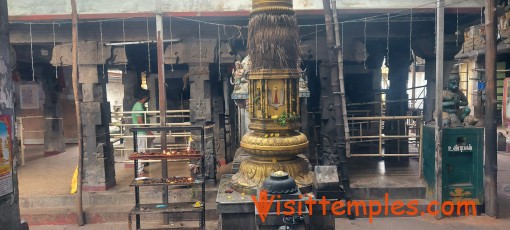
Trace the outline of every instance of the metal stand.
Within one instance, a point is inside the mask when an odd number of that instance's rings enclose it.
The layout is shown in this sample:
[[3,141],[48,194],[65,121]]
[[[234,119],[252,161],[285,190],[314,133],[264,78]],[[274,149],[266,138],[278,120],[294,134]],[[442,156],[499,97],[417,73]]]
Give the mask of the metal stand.
[[[128,219],[129,223],[129,229],[132,229],[132,215],[135,215],[135,225],[137,230],[141,229],[141,225],[140,214],[166,214],[179,213],[185,211],[196,211],[200,212],[199,227],[201,229],[205,229],[205,149],[205,139],[204,135],[205,131],[205,127],[201,126],[174,126],[170,127],[154,127],[132,128],[134,144],[133,142],[134,152],[138,153],[138,145],[137,140],[139,131],[152,131],[167,132],[183,130],[189,131],[200,130],[201,140],[200,156],[201,162],[201,176],[195,181],[191,181],[187,183],[171,183],[165,182],[148,184],[133,182],[130,186],[135,187],[135,205],[129,213]],[[188,202],[178,203],[181,205],[171,205],[180,207],[168,208],[168,193],[163,192],[163,196],[167,198],[160,204],[140,204],[140,186],[172,186],[195,185],[200,183],[201,187],[201,205],[200,209],[192,208],[193,202]],[[180,155],[164,154],[158,155],[147,155],[146,158],[155,159],[159,159],[162,163],[166,163],[170,159],[190,159],[196,157],[191,155],[188,157]],[[134,179],[138,178],[138,160],[145,157],[132,157],[130,159],[134,160]],[[169,178],[161,178],[165,180]]]

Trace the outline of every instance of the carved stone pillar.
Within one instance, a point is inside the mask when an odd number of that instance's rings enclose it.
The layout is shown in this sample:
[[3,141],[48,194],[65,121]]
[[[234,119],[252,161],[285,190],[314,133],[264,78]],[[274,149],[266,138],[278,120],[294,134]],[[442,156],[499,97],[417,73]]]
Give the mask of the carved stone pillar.
[[[386,99],[386,116],[403,116],[407,115],[408,107],[407,82],[409,75],[409,67],[411,63],[408,55],[402,55],[403,52],[394,51],[394,52],[390,54],[389,63],[389,70],[388,77],[390,82],[390,86],[387,92]],[[385,152],[389,154],[404,154],[409,152],[408,140],[385,140]],[[400,120],[389,120],[385,122],[384,130],[384,134],[389,135],[405,135],[406,129],[406,119]]]
[[[208,62],[200,64],[194,63],[189,65],[190,98],[190,113],[192,125],[196,125],[200,126],[204,125],[208,122],[213,121],[212,114],[212,107],[209,66]],[[215,147],[213,142],[214,134],[214,129],[208,129],[205,133],[205,145],[206,153],[205,169],[206,174],[209,178],[213,178],[214,162],[212,155]],[[192,144],[193,148],[200,150],[201,149],[200,132],[192,132],[193,143]]]
[[[77,47],[80,58],[78,64],[79,87],[82,101],[80,104],[82,113],[83,147],[84,156],[83,160],[83,191],[104,191],[116,184],[115,175],[113,151],[113,147],[110,141],[109,125],[111,117],[110,105],[106,97],[106,83],[108,82],[106,60],[110,58],[112,51],[111,46],[105,46],[96,42],[80,42]],[[72,52],[72,44],[63,44],[54,47],[51,63],[54,65],[60,65],[67,66],[72,65],[71,50]]]
[[65,142],[63,130],[62,109],[59,107],[61,106],[58,89],[58,81],[55,76],[54,68],[51,68],[50,72],[47,67],[41,80],[44,92],[45,98],[43,109],[45,121],[44,143],[45,151],[44,150],[45,155],[54,155],[60,153],[65,152]]
[[330,77],[331,77],[331,68],[327,62],[322,62],[319,67],[320,74],[321,94],[321,127],[320,144],[321,148],[319,154],[323,165],[337,165],[339,157],[336,154],[336,152],[333,147],[335,139],[336,133],[334,122],[334,112],[333,101]]
[[[435,110],[435,103],[436,97],[435,92],[436,86],[436,80],[435,71],[436,61],[433,57],[429,59],[426,59],[425,64],[425,78],[427,81],[426,89],[427,93],[424,103],[424,109],[423,114],[425,123],[428,123],[434,120],[433,114]],[[455,61],[453,59],[449,60],[443,60],[443,85],[446,86],[447,81],[450,74],[454,66]]]
[[116,184],[114,166],[113,147],[110,142],[109,124],[111,116],[110,105],[106,98],[106,86],[107,80],[105,68],[104,73],[101,65],[89,64],[91,65],[80,65],[79,68],[81,91],[83,96],[83,101],[81,104],[83,131],[84,157],[83,165],[84,171],[84,178],[83,191],[103,191],[108,189]]

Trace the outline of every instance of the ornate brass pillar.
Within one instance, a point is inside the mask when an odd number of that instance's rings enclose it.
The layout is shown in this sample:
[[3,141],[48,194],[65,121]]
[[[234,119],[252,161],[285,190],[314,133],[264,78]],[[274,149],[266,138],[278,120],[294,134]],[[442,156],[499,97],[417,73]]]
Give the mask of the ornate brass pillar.
[[308,147],[308,140],[305,135],[297,131],[300,127],[299,83],[300,71],[298,67],[298,60],[300,55],[299,42],[299,33],[296,19],[292,6],[292,0],[253,0],[251,17],[248,28],[248,50],[251,60],[251,70],[249,74],[249,94],[250,132],[243,136],[240,144],[242,149],[251,156],[242,162],[238,173],[232,177],[232,186],[235,190],[250,193],[256,190],[271,173],[278,171],[286,172],[295,179],[299,187],[311,187],[313,173],[309,169],[308,159],[297,155],[304,153]]

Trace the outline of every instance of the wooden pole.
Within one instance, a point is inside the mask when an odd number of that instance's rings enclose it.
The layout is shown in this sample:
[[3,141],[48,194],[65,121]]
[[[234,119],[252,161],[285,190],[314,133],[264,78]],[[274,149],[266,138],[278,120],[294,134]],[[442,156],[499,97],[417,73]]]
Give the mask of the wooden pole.
[[335,114],[336,120],[335,118],[336,137],[334,143],[336,153],[339,158],[339,165],[337,166],[341,175],[343,187],[344,188],[346,200],[350,200],[351,198],[350,183],[347,168],[347,162],[345,144],[345,135],[344,122],[342,110],[342,101],[340,89],[340,82],[339,77],[341,73],[339,63],[342,64],[342,61],[338,62],[337,57],[343,58],[340,48],[336,44],[332,20],[333,22],[333,14],[330,0],[323,0],[324,13],[325,17],[326,31],[328,51],[329,63],[328,63],[331,69],[331,74],[330,78],[334,102]]
[[337,56],[338,75],[339,83],[339,90],[341,103],[340,107],[342,112],[341,111],[343,121],[344,131],[345,148],[346,156],[350,156],[351,153],[350,148],[350,139],[349,128],[347,118],[347,114],[345,94],[344,78],[343,67],[343,56],[341,48],[341,38],[339,26],[337,13],[336,6],[336,0],[331,0],[331,6],[333,14],[333,18],[335,35],[335,45]]
[[85,224],[83,209],[82,198],[82,185],[83,163],[83,150],[82,127],[81,112],[80,105],[78,79],[78,53],[77,49],[78,31],[77,26],[78,20],[78,16],[76,8],[76,0],[71,0],[72,12],[72,83],[75,105],[77,124],[78,153],[79,157],[78,166],[77,194],[76,198],[77,206],[78,225],[81,226]]
[[485,61],[486,93],[485,116],[485,170],[484,179],[485,201],[485,211],[488,216],[497,217],[498,210],[497,197],[497,128],[496,130],[497,124],[496,114],[497,102],[496,91],[497,87],[496,76],[496,21],[496,0],[486,0],[485,5],[486,13],[485,18],[486,22],[485,27],[485,50]]
[[[163,21],[161,5],[161,0],[156,0],[156,24],[157,46],[158,77],[159,104],[160,116],[160,126],[166,126],[166,112],[167,108],[166,95],[166,90],[164,60],[163,27]],[[160,136],[161,142],[161,151],[165,151],[167,148],[166,132],[162,131]],[[162,168],[162,177],[167,179],[168,175],[168,169],[167,160],[161,160]],[[168,203],[168,186],[163,186],[162,203]],[[164,224],[169,224],[168,214],[163,215],[163,220]]]
[[[435,126],[435,140],[436,144],[435,149],[435,159],[436,181],[435,192],[436,198],[435,196],[437,202],[442,203],[442,116],[443,108],[442,110],[443,87],[443,70],[444,48],[444,7],[446,1],[442,0],[437,1],[436,38],[436,98],[435,109],[436,113]],[[441,219],[442,217],[441,211],[437,213],[436,219]],[[441,210],[441,204],[435,206],[436,210]]]
[[[166,112],[167,108],[166,93],[165,75],[164,56],[163,31],[163,20],[161,8],[161,0],[156,1],[157,6],[156,23],[157,45],[157,50],[158,72],[158,81],[159,99],[160,121],[160,126],[166,126]],[[162,150],[166,150],[166,132],[161,132],[161,144]]]

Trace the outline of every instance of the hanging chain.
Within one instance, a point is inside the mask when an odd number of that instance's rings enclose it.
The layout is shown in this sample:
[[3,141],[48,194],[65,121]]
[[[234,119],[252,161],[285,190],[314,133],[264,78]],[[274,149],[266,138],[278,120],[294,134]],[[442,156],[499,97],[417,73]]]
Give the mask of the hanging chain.
[[484,22],[483,17],[483,7],[481,7],[480,10],[480,24],[483,25],[483,20]]
[[[172,58],[174,56],[173,49],[173,40],[172,23],[172,18],[170,15],[169,21],[169,25],[170,41],[170,54]],[[174,72],[174,69],[172,61],[170,61],[171,71],[172,72]]]
[[147,45],[148,62],[148,68],[147,72],[150,73],[151,71],[151,63],[150,46],[150,42],[149,25],[149,19],[147,16],[146,21],[147,42],[148,40]]
[[437,50],[437,8],[434,12],[434,54],[436,54]]
[[386,64],[389,68],[389,57],[390,49],[389,45],[390,37],[390,15],[388,12],[387,17],[387,33],[386,50]]
[[124,73],[127,74],[127,53],[126,46],[125,42],[126,43],[125,26],[125,21],[123,18],[122,23],[123,38],[125,57],[126,55],[126,60],[124,64]]
[[[55,25],[55,22],[52,23],[53,39],[53,49],[52,56],[54,51],[55,51],[56,43]],[[55,78],[58,79],[58,69],[56,63],[55,66]]]
[[33,47],[33,43],[32,28],[32,24],[30,21],[29,28],[30,44],[31,61],[32,77],[32,81],[35,81],[35,77],[34,62]]
[[413,11],[411,8],[410,15],[410,25],[409,42],[409,56],[410,54],[409,58],[411,58],[408,60],[413,60],[412,49],[412,40],[413,24]]
[[364,59],[363,63],[365,71],[368,68],[366,68],[367,52],[367,32],[366,34],[367,28],[367,22],[365,18],[364,23],[364,51],[363,49],[364,53]]
[[201,31],[201,24],[199,21],[198,25],[199,39],[199,59],[200,67],[202,67],[202,46]]
[[318,75],[318,27],[319,26],[315,25],[315,74],[317,78]]
[[105,70],[105,66],[104,53],[103,36],[102,22],[100,22],[100,37],[101,53],[102,69],[102,74],[104,78]]
[[218,80],[221,81],[221,42],[220,31],[220,27],[218,24],[217,28],[218,36]]
[[459,43],[459,33],[460,35],[459,26],[459,11],[457,6],[456,11],[456,33],[455,31],[456,39],[456,47],[458,47]]

